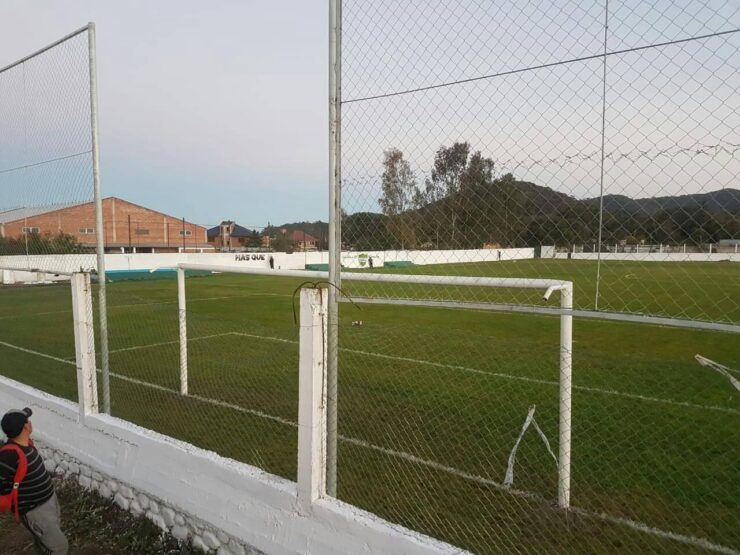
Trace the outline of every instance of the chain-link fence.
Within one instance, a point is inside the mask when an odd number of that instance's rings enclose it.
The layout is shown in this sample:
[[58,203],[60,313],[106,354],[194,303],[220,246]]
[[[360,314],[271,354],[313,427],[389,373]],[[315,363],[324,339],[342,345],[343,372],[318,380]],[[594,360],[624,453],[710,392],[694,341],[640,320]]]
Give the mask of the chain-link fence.
[[[605,4],[446,1],[440,3],[334,0],[342,8],[340,145],[342,234],[333,270],[343,269],[341,310],[328,333],[338,332],[338,390],[327,380],[330,494],[383,517],[475,552],[670,552],[708,549],[729,554],[740,549],[737,457],[740,300],[740,190],[740,136],[738,7],[723,2],[613,2]],[[298,382],[297,278],[284,277],[286,267],[325,270],[325,258],[312,255],[338,237],[291,228],[243,228],[230,220],[206,226],[110,197],[95,205],[94,74],[88,27],[0,72],[0,267],[38,271],[38,281],[53,281],[68,269],[95,269],[98,244],[121,256],[99,305],[96,367],[111,380],[101,383],[102,408],[119,417],[287,478],[296,478]],[[74,401],[76,356],[69,283],[62,281],[42,287],[0,287],[0,373]],[[180,299],[175,266],[211,251],[283,276],[188,271]],[[371,273],[514,278],[513,287],[483,287],[463,281],[359,281],[345,278],[368,269]],[[574,283],[574,312],[560,310],[560,292],[516,287],[533,278]],[[574,316],[573,349],[564,349],[562,314]],[[159,264],[137,265],[138,254],[158,256]],[[572,355],[572,387],[562,373]]]
[[187,271],[184,282],[184,335],[179,332],[178,283],[172,274],[162,279],[120,281],[109,285],[110,356],[112,377],[111,394],[113,415],[290,479],[295,479],[298,399],[298,329],[291,307],[297,282],[293,280]]
[[[556,299],[543,301],[541,291],[342,280],[342,290],[357,306],[342,302],[339,319],[338,372],[337,497],[474,552],[667,552],[701,550],[732,552],[740,548],[737,456],[740,428],[737,424],[740,312],[740,9],[732,2],[487,3],[452,1],[437,3],[347,0],[340,3],[340,123],[336,144],[341,172],[342,271],[481,277],[544,278],[574,282],[571,505],[568,511],[556,508],[559,415]],[[700,366],[696,354],[719,362],[721,366]]]
[[[0,316],[2,320],[2,373],[74,400],[78,394],[74,383],[75,351],[69,283],[70,273],[82,269],[96,271],[102,254],[100,200],[98,177],[94,25],[90,24],[27,57],[0,69],[0,284]],[[101,324],[102,367],[107,368],[105,322]],[[29,291],[13,284],[30,283],[37,285]],[[104,311],[104,289],[99,300]]]
[[[343,245],[353,251],[379,251],[375,263],[407,264],[409,271],[484,276],[491,263],[506,259],[511,248],[519,263],[498,265],[496,275],[569,276],[580,284],[577,308],[726,322],[737,322],[738,296],[725,286],[732,275],[715,261],[734,259],[739,229],[740,194],[734,187],[739,173],[737,125],[737,7],[724,2],[641,3],[615,2],[607,12],[603,4],[536,7],[504,2],[489,4],[446,2],[432,7],[379,1],[344,3],[342,58],[342,123]],[[650,261],[693,262],[665,266]],[[444,267],[415,268],[437,263]]]
[[[0,192],[0,265],[6,270],[10,268],[67,271],[95,266],[96,238],[96,225],[91,83],[90,46],[90,28],[86,27],[34,54],[0,70]],[[79,255],[61,258],[52,255]]]

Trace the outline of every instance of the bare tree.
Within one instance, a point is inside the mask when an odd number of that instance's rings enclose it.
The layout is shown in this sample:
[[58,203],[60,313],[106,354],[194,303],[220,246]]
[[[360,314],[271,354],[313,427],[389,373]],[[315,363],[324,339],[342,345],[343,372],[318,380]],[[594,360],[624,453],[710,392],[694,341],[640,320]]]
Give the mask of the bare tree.
[[385,151],[383,163],[384,169],[381,182],[382,190],[382,196],[379,200],[380,207],[388,219],[389,230],[398,240],[402,249],[411,244],[415,243],[415,234],[413,224],[406,215],[414,206],[416,198],[419,194],[414,173],[400,150],[395,147]]

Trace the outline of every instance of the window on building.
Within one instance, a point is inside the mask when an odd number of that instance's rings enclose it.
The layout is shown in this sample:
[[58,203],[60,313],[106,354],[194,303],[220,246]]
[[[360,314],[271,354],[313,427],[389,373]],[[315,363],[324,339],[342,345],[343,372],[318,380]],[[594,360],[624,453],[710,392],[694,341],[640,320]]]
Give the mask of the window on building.
[[150,231],[149,229],[136,228],[135,233],[137,235],[149,235]]
[[38,227],[23,227],[22,229],[22,233],[38,233],[40,232],[40,228]]
[[94,234],[95,232],[95,228],[80,228],[79,231],[80,234]]
[[180,236],[192,236],[192,231],[190,230],[180,230],[179,233]]

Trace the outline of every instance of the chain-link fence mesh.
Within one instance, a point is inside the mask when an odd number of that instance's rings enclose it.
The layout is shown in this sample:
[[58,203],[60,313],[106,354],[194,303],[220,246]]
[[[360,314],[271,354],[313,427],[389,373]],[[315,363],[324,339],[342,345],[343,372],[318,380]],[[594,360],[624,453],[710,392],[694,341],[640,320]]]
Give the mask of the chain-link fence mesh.
[[[0,266],[6,268],[64,270],[95,267],[94,253],[96,244],[91,117],[90,68],[88,31],[86,27],[65,40],[38,54],[0,70],[0,229]],[[49,255],[77,255],[63,258]]]
[[[737,370],[740,366],[737,332],[740,321],[740,64],[740,10],[730,2],[488,3],[453,1],[438,3],[345,0],[342,4],[341,157],[343,270],[432,275],[572,280],[576,313],[573,352],[571,509],[558,509],[558,318],[535,313],[556,306],[557,294],[547,303],[538,290],[345,281],[341,289],[362,308],[341,304],[339,355],[337,497],[474,552],[670,552],[708,549],[727,553],[740,548],[737,455]],[[722,364],[715,368],[698,364],[697,353]],[[592,319],[597,312],[625,322]],[[500,313],[524,308],[535,314]]]
[[[362,304],[360,309],[343,304],[340,337],[338,497],[400,523],[477,552],[597,552],[630,547],[648,551],[688,550],[703,538],[716,545],[737,546],[737,509],[731,485],[736,481],[735,454],[725,441],[737,433],[736,395],[728,379],[696,364],[693,353],[709,348],[719,359],[738,363],[737,347],[725,334],[652,327],[648,346],[641,325],[577,320],[573,394],[571,511],[557,510],[559,386],[558,364],[559,326],[558,318],[445,308]],[[669,532],[683,535],[683,545],[670,538]]]
[[[572,3],[538,6],[507,2],[488,3],[446,2],[433,7],[380,1],[344,3],[342,97],[343,247],[374,257],[374,267],[408,265],[407,272],[477,275],[567,277],[578,284],[577,308],[737,323],[738,297],[731,270],[715,262],[736,258],[740,205],[736,181],[740,173],[737,101],[738,71],[737,7],[729,3],[614,3],[607,14],[603,4],[583,6]],[[517,264],[491,264],[517,258]]]
[[0,374],[38,388],[44,391],[76,401],[77,393],[75,366],[75,346],[69,281],[42,286],[0,285]]
[[[577,313],[574,328],[570,510],[557,507],[561,433],[560,318],[508,310],[556,307],[559,292],[546,302],[540,290],[344,280],[341,290],[358,305],[343,303],[339,314],[338,497],[380,516],[478,553],[739,550],[737,383],[740,358],[735,332],[740,321],[740,229],[738,80],[738,7],[723,2],[613,2],[608,4],[447,1],[436,3],[346,0],[343,4],[342,201],[344,271],[572,280],[576,310],[624,315],[632,322],[597,320]],[[179,253],[178,260],[164,257],[158,271],[127,256],[107,275],[111,414],[290,479],[296,478],[298,387],[297,279],[189,272],[186,280],[187,360],[183,367],[174,266],[192,253],[228,252],[236,265],[255,255],[263,268],[288,260],[248,251],[303,249],[304,260],[290,266],[324,268],[325,259],[307,251],[326,247],[327,237],[289,228],[245,229],[230,221],[205,226],[142,208],[125,199],[103,199],[105,247],[120,254]],[[94,216],[88,42],[83,30],[57,46],[0,72],[0,267],[49,270],[38,281],[50,281],[64,253],[72,268],[95,268],[94,245],[98,231]],[[77,399],[70,285],[62,284],[0,287],[0,373],[58,395]],[[689,328],[659,327],[645,317],[663,317]],[[697,353],[719,364],[698,363]]]
[[187,335],[186,394],[182,393],[182,366],[178,311],[178,288],[174,273],[160,279],[121,281],[108,284],[112,414],[146,427],[290,479],[296,479],[298,388],[298,328],[292,312],[293,293],[298,284],[295,280],[188,271],[185,282]]
[[[89,27],[85,27],[38,53],[12,64],[0,68],[0,285],[0,373],[71,400],[78,399],[75,378],[75,349],[69,277],[54,273],[96,268],[96,227],[94,193]],[[30,283],[34,287],[23,287],[20,283]]]

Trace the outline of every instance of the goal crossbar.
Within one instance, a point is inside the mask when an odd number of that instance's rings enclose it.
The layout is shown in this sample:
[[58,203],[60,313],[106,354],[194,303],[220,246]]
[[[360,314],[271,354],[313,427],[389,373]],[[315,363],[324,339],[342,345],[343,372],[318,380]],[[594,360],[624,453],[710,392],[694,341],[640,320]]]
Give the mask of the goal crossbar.
[[[554,291],[560,291],[560,311],[559,397],[558,507],[567,509],[570,505],[571,430],[572,416],[572,337],[573,283],[569,281],[544,279],[491,277],[447,276],[350,272],[342,274],[342,281],[355,281],[429,285],[452,285],[476,287],[532,289],[543,291],[543,299],[547,300]],[[183,396],[188,394],[187,324],[185,278],[185,270],[192,270],[264,276],[296,278],[301,279],[327,281],[329,272],[301,270],[278,270],[217,265],[181,263],[177,265],[178,301],[180,352],[180,391]],[[384,299],[380,298],[375,301],[381,304]]]

